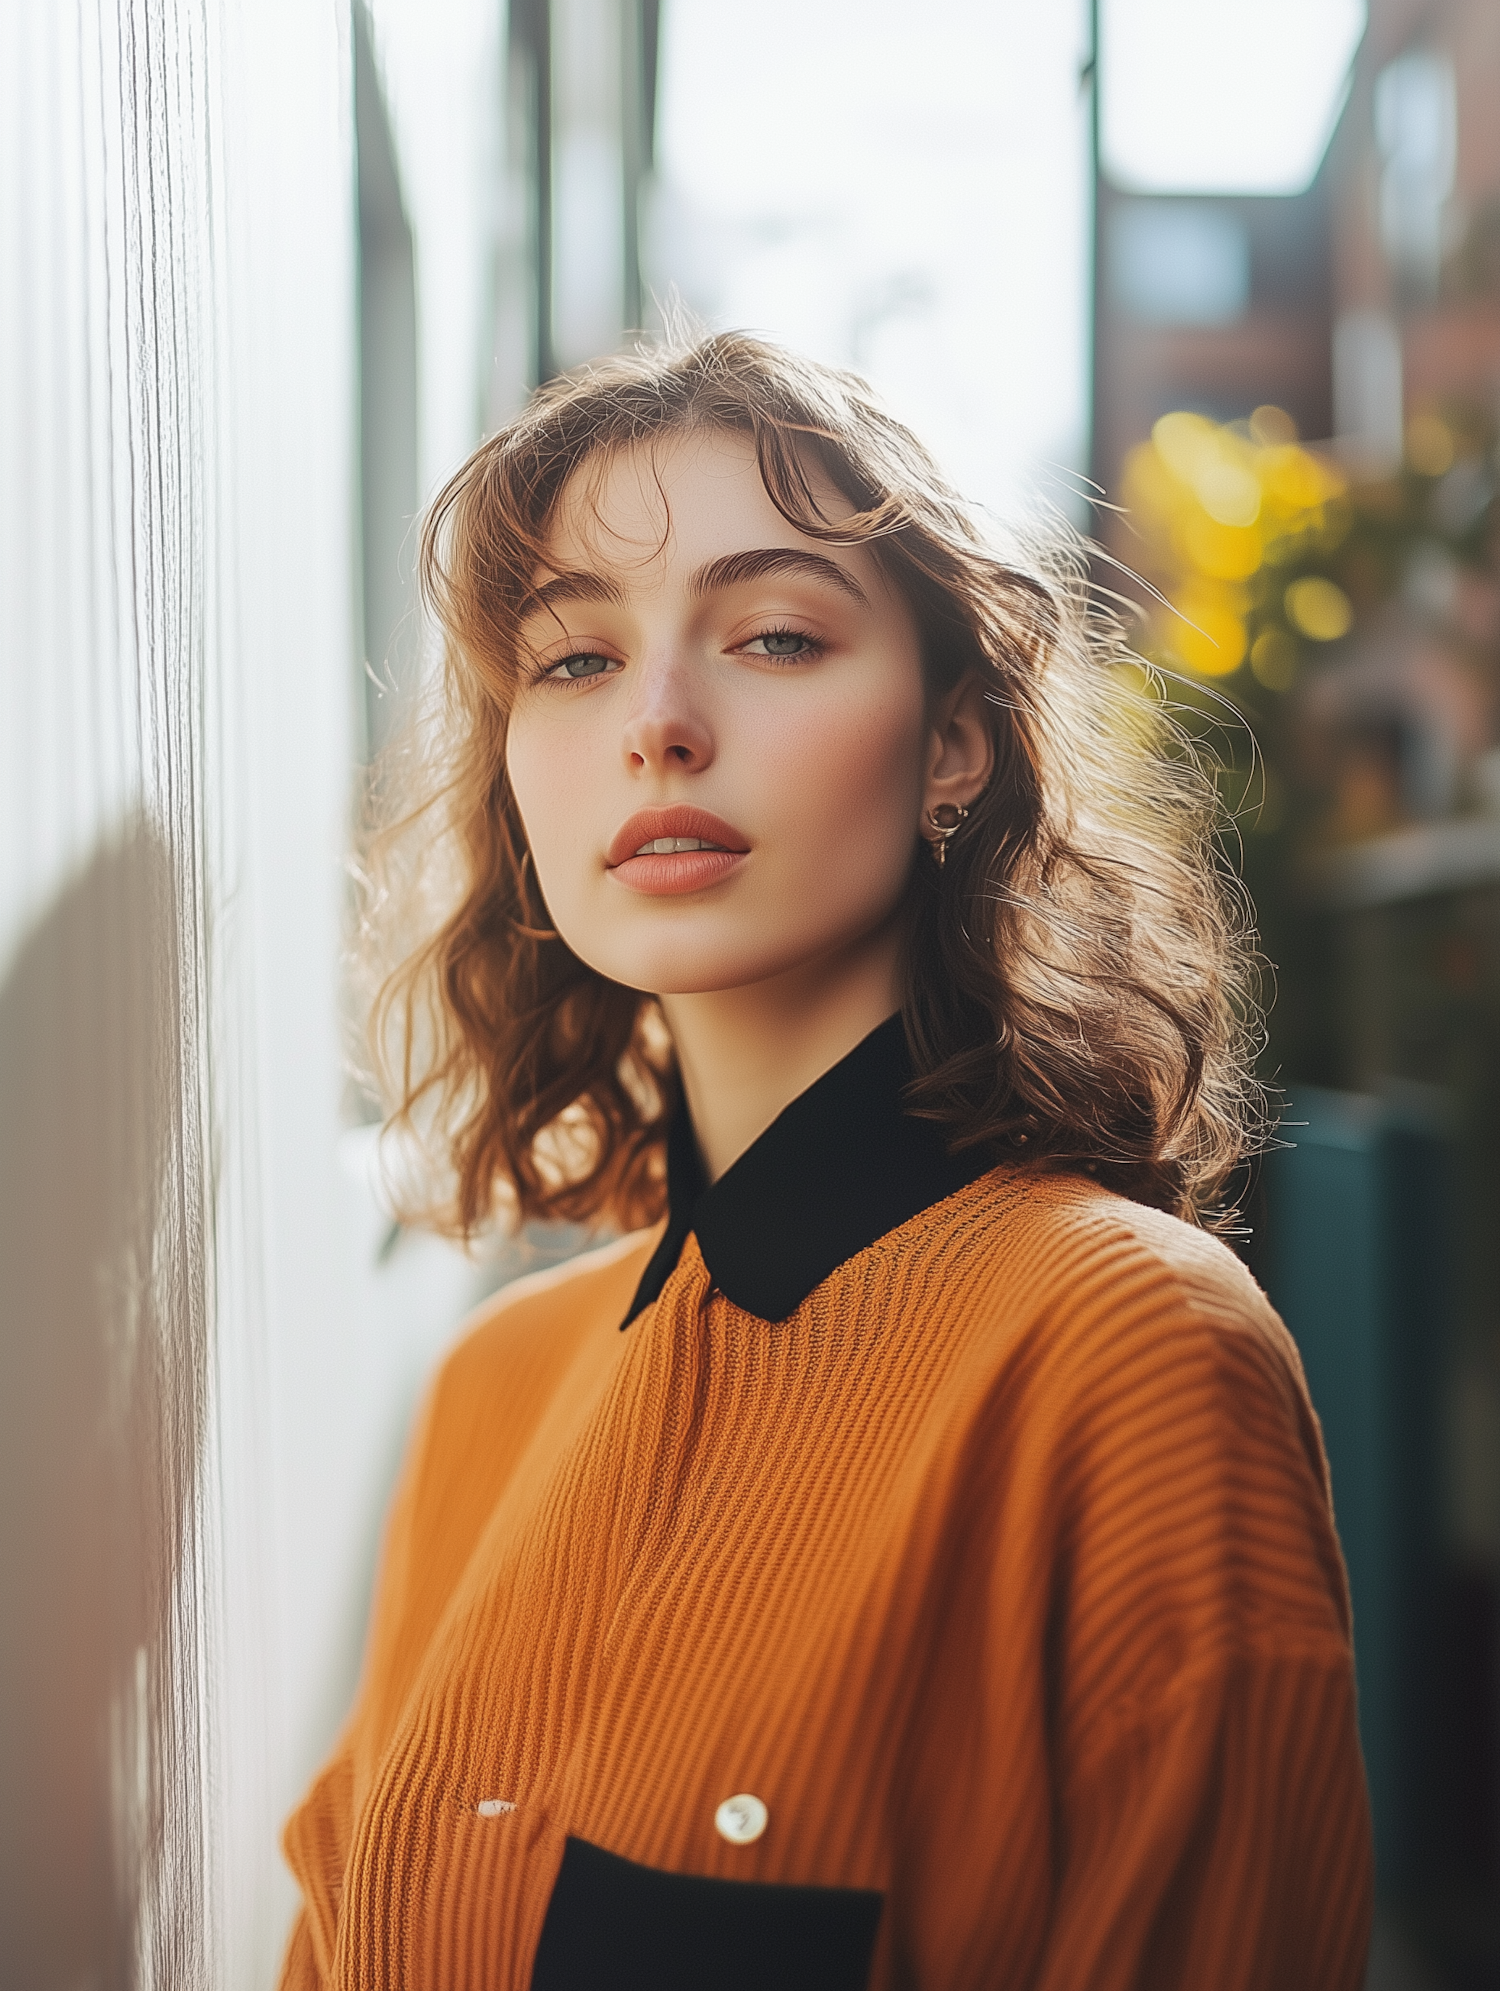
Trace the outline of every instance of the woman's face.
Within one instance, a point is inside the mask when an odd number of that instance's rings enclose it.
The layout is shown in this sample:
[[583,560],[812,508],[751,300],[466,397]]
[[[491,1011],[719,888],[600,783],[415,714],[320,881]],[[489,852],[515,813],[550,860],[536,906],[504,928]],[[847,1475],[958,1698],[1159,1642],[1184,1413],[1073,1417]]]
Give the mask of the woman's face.
[[[930,773],[941,750],[927,711],[917,632],[907,607],[866,550],[808,540],[781,516],[766,493],[748,440],[699,431],[585,466],[565,493],[538,591],[543,604],[525,625],[525,672],[509,725],[507,764],[541,888],[554,924],[576,955],[606,977],[639,990],[673,996],[743,988],[842,957],[891,925],[913,860]],[[818,498],[832,517],[850,508],[825,487]]]

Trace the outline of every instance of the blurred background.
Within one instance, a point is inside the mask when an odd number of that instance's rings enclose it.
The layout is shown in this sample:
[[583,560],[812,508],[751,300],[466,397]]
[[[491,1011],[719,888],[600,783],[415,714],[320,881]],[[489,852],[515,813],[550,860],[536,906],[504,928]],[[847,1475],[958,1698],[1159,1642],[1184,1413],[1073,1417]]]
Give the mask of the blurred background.
[[369,767],[430,663],[410,596],[415,518],[445,475],[541,381],[685,310],[862,370],[996,520],[1050,510],[1097,539],[1096,577],[1131,618],[1142,676],[1217,767],[1278,986],[1264,1066],[1285,1095],[1281,1144],[1245,1178],[1243,1251],[1296,1332],[1327,1437],[1355,1603],[1363,1737],[1375,1806],[1382,1903],[1371,1991],[1500,1984],[1500,117],[1500,11],[1491,0],[817,0],[235,0],[12,0],[0,13],[0,1413],[0,1985],[269,1985],[292,1907],[274,1838],[349,1706],[385,1500],[420,1384],[477,1297],[581,1240],[535,1229],[474,1258],[390,1225],[373,1168],[373,1108],[346,1073],[346,847]]

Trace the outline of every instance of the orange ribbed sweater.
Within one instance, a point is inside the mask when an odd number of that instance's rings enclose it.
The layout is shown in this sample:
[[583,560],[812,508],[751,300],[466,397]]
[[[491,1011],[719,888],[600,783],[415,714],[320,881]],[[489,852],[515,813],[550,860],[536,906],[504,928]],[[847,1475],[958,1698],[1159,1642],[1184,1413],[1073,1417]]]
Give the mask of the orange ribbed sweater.
[[[874,1939],[808,1982],[944,1991],[1357,1991],[1372,1899],[1368,1815],[1355,1726],[1348,1608],[1318,1432],[1291,1340],[1239,1262],[1215,1240],[1081,1179],[996,1169],[876,1240],[771,1326],[717,1293],[691,1236],[659,1296],[624,1334],[618,1327],[660,1231],[637,1235],[501,1294],[445,1363],[421,1418],[389,1525],[362,1689],[344,1737],[285,1835],[305,1900],[284,1970],[285,1991],[522,1991],[570,1842],[602,1850],[627,1902],[665,1873],[798,1888],[687,1889],[683,1941],[701,1950],[670,1982],[739,1985],[753,1980],[715,1952],[714,1903],[749,1902],[758,1927],[796,1903],[868,1903]],[[744,1792],[767,1808],[761,1836],[738,1844],[715,1828],[721,1801]],[[627,1914],[609,1934],[624,1955],[638,1926]],[[576,1982],[555,1959],[537,1983]]]

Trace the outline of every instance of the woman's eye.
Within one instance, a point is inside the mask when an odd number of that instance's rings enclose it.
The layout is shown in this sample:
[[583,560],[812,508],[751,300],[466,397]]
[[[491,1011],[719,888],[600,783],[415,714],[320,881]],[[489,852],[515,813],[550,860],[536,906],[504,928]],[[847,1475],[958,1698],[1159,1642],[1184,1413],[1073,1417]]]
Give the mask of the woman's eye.
[[760,653],[774,658],[785,659],[814,654],[820,647],[814,639],[800,632],[788,630],[774,630],[762,633],[744,646],[747,651]]
[[597,653],[581,653],[561,660],[544,674],[555,679],[583,679],[594,678],[617,671],[622,667],[617,660]]

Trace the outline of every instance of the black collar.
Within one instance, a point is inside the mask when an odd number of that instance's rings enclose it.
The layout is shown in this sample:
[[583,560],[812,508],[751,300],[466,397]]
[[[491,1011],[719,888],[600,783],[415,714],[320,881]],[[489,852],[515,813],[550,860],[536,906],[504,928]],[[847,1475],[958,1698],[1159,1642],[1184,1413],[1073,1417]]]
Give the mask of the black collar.
[[694,1232],[713,1283],[737,1308],[769,1322],[783,1321],[834,1270],[885,1234],[989,1171],[993,1158],[976,1149],[950,1156],[937,1126],[904,1113],[900,1096],[914,1075],[901,1018],[896,1014],[788,1105],[715,1184],[707,1184],[686,1104],[680,1102],[669,1132],[667,1155],[669,1210],[668,1227],[643,1275],[622,1328],[657,1298],[675,1267],[688,1234]]

